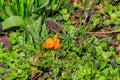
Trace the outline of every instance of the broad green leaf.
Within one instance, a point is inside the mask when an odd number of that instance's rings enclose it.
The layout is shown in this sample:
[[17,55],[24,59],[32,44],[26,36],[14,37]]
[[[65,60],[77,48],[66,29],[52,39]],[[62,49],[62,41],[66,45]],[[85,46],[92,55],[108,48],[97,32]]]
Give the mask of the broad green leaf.
[[0,23],[2,26],[2,30],[5,30],[12,27],[17,26],[21,26],[25,25],[24,20],[19,16],[12,16],[8,18],[4,21]]

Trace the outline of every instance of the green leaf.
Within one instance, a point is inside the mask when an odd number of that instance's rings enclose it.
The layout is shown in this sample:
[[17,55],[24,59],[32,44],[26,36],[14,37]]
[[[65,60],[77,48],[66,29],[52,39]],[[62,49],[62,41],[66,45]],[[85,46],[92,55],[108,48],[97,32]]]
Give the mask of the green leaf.
[[[33,29],[35,28],[31,28],[27,27],[28,32],[31,36],[32,38],[33,36],[33,39],[38,41],[39,40],[39,36],[38,32]],[[34,36],[35,35],[37,36]]]
[[48,32],[46,27],[45,24],[43,24],[41,34],[40,35],[42,36],[40,36],[43,40],[48,34]]
[[120,27],[118,26],[114,26],[114,30],[117,31],[115,30],[120,30]]
[[91,74],[91,69],[89,65],[90,64],[85,64],[84,68],[84,72],[87,74]]
[[9,41],[11,44],[15,44],[16,42],[15,38],[11,36],[9,39]]
[[76,2],[74,2],[73,5],[74,8],[77,8],[78,7],[78,3]]
[[15,71],[12,70],[10,74],[10,78],[11,80],[16,78],[18,75]]
[[95,47],[96,49],[97,54],[102,54],[103,52],[102,46],[101,47],[100,45]]
[[50,0],[42,0],[42,2],[40,4],[39,8],[37,8],[34,12],[38,11],[42,8],[48,5],[48,4]]
[[115,59],[118,65],[119,63],[120,65],[120,57],[118,56],[116,56]]
[[120,40],[120,34],[117,35],[117,40]]
[[22,69],[23,69],[27,68],[27,64],[23,64],[19,67]]
[[9,40],[11,44],[15,44],[16,42],[16,40],[17,36],[18,38],[17,33],[13,32],[9,34]]
[[5,6],[5,12],[6,12],[8,16],[13,16],[13,12],[11,10],[9,6]]
[[100,44],[100,45],[104,48],[102,49],[107,48],[107,44],[108,43],[104,42]]
[[104,76],[99,76],[98,80],[106,80],[106,77]]
[[90,47],[88,47],[87,52],[89,53],[93,52],[93,49]]
[[76,52],[79,52],[80,50],[80,48],[78,47],[73,47],[72,50]]
[[110,25],[111,24],[110,20],[105,20],[103,23],[106,25]]
[[110,15],[111,19],[117,19],[117,15],[114,13],[113,13]]
[[25,25],[24,20],[19,16],[12,16],[6,19],[6,20],[0,23],[2,26],[2,30],[5,30],[14,26],[20,26]]
[[111,56],[111,52],[104,52],[103,50],[102,54],[103,60],[108,61],[110,56]]
[[0,7],[3,6],[4,2],[4,0],[0,0]]
[[106,66],[107,62],[102,62],[100,65],[100,70],[104,68]]
[[58,6],[58,4],[54,4],[56,5],[53,5],[52,10],[57,10]]
[[39,8],[43,8],[44,7],[48,5],[46,4],[48,4],[50,0],[43,0],[41,3]]
[[92,17],[92,21],[94,24],[95,25],[99,23],[102,19],[102,16],[99,14],[94,15]]
[[59,72],[59,68],[56,68],[53,70],[54,76],[57,76]]
[[70,15],[69,14],[65,14],[63,16],[62,14],[62,18],[66,21],[69,20]]
[[103,8],[104,10],[104,12],[108,13],[112,12],[113,8],[109,3],[106,3],[105,7]]
[[0,19],[1,17],[4,21],[8,16],[4,13],[6,12],[1,11],[0,14]]
[[102,73],[103,74],[106,76],[108,76],[109,72],[109,69],[107,68],[103,70]]
[[120,11],[117,11],[116,15],[117,13],[117,17],[120,17]]
[[67,13],[67,9],[62,9],[61,11],[60,9],[60,14],[66,14]]
[[88,0],[82,0],[83,4],[84,3]]

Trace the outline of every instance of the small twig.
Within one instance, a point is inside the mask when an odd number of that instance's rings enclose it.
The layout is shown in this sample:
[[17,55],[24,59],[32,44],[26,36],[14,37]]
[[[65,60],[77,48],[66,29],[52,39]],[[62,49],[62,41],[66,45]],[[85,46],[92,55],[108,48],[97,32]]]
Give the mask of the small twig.
[[98,34],[109,34],[116,33],[120,33],[120,30],[116,31],[112,31],[106,32],[84,32],[87,34],[95,34],[93,35]]

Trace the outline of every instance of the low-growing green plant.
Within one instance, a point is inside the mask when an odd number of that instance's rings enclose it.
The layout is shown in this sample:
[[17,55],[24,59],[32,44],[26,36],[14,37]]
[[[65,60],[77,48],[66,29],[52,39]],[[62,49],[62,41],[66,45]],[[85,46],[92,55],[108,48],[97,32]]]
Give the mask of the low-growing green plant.
[[[32,43],[36,42],[37,41],[38,43],[41,35],[40,32],[42,32],[42,28],[44,27],[42,27],[44,20],[42,18],[44,17],[45,13],[45,11],[43,11],[43,8],[45,8],[49,2],[49,0],[46,0],[42,1],[38,0],[39,3],[36,3],[38,2],[33,0],[31,1],[27,1],[29,0],[25,1],[24,0],[20,1],[16,0],[17,1],[11,0],[13,1],[6,1],[6,5],[4,0],[3,0],[1,2],[1,7],[0,7],[2,11],[1,12],[2,15],[1,14],[1,18],[5,20],[6,21],[1,22],[2,31],[3,30],[5,30],[10,28],[14,26],[15,28],[15,26],[19,27],[18,26],[23,30],[25,34],[24,37],[28,39],[24,39],[25,41],[27,40]],[[4,15],[6,15],[6,17],[2,16]],[[7,16],[7,20],[6,18]],[[40,15],[37,15],[38,14]],[[34,36],[35,35],[37,36]]]

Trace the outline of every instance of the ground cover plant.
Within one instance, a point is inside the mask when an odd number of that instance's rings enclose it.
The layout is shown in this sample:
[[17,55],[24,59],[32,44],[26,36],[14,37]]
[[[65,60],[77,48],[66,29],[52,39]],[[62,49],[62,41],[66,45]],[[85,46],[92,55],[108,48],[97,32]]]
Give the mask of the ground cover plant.
[[0,80],[119,80],[120,78],[120,0],[0,0]]

